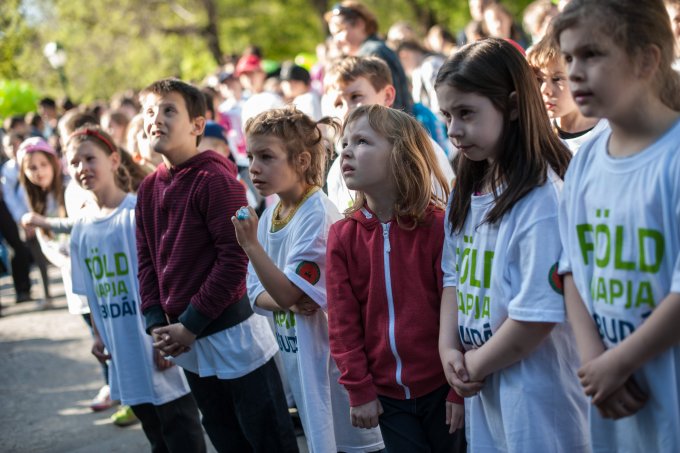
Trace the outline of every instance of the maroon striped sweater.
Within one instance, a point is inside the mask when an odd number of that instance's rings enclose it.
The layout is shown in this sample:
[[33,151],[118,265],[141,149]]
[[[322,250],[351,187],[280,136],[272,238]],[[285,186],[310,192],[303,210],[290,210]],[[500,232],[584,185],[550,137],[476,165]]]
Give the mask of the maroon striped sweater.
[[143,181],[138,191],[138,200],[136,209],[137,241],[141,306],[146,322],[147,331],[154,326],[167,324],[165,314],[174,319],[179,319],[193,333],[198,334],[230,305],[237,302],[244,295],[247,258],[237,241],[230,218],[240,206],[247,205],[244,188],[236,179],[236,167],[231,161],[212,151],[206,151],[169,170],[163,164]]

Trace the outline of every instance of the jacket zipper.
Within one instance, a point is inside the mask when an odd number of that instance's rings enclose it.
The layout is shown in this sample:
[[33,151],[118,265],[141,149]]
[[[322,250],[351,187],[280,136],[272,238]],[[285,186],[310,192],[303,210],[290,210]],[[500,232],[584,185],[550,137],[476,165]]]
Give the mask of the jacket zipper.
[[384,243],[384,261],[385,283],[388,306],[388,316],[389,318],[388,333],[391,350],[396,362],[396,371],[395,375],[396,381],[404,390],[406,399],[410,399],[410,390],[408,386],[404,385],[402,378],[402,369],[403,367],[401,359],[397,351],[396,345],[395,328],[395,313],[393,296],[392,291],[390,265],[390,255],[391,247],[389,239],[389,235],[390,223],[382,223]]

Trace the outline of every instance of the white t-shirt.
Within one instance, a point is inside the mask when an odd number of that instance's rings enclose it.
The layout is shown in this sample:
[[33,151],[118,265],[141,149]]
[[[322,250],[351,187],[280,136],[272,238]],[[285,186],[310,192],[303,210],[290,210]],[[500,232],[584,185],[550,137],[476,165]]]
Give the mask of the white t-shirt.
[[[614,347],[634,331],[670,292],[680,293],[680,120],[650,147],[630,157],[615,159],[607,153],[610,133],[605,133],[583,146],[572,162],[567,174],[560,210],[560,229],[564,250],[560,263],[560,272],[572,272],[579,292],[595,321],[602,339],[608,348]],[[650,396],[645,405],[636,415],[616,421],[602,419],[594,407],[590,407],[591,429],[594,451],[680,451],[680,346],[676,345],[645,364],[634,376],[637,383]]]
[[592,129],[586,133],[577,137],[571,138],[561,139],[569,149],[574,156],[579,150],[582,144],[592,139],[597,135],[604,131],[609,130],[609,122],[605,119],[600,119]]
[[320,120],[322,116],[321,109],[321,100],[318,94],[313,91],[309,91],[298,96],[292,101],[293,105],[308,116],[313,120],[316,121]]
[[[74,293],[72,289],[71,273],[71,265],[69,253],[70,245],[70,233],[64,232],[52,231],[50,236],[44,234],[42,230],[38,228],[35,232],[42,253],[49,262],[60,270],[67,304],[70,313],[80,315],[90,313],[87,298]],[[53,193],[49,192],[46,198],[46,206],[44,215],[49,219],[58,219],[61,215],[58,203]]]
[[458,326],[461,345],[467,350],[481,348],[508,318],[518,321],[558,323],[553,330],[528,357],[487,377],[483,388],[478,395],[465,399],[466,417],[466,432],[470,452],[524,452],[528,451],[573,452],[588,451],[586,412],[587,403],[576,377],[578,358],[572,333],[566,321],[561,285],[556,274],[561,247],[557,229],[558,201],[561,180],[550,170],[547,182],[528,193],[496,224],[482,223],[494,204],[493,193],[474,196],[462,231],[454,234],[447,220],[443,255],[444,287],[455,287],[458,300]]
[[[329,170],[327,177],[327,186],[328,196],[341,213],[352,206],[355,200],[354,191],[348,189],[342,176],[340,161],[339,155],[334,161]],[[428,137],[432,145],[441,170],[446,181],[448,182],[450,191],[452,182],[456,178],[451,164],[442,148],[430,137]],[[433,182],[433,186],[436,194],[443,198],[444,193],[442,189],[438,184]]]
[[[325,266],[327,235],[331,225],[343,217],[322,191],[318,190],[306,200],[286,226],[275,232],[271,231],[273,207],[268,208],[263,214],[258,227],[258,239],[269,256],[286,277],[323,308],[311,316],[297,316],[289,311],[273,312],[276,336],[288,379],[298,408],[310,451],[334,453],[338,451],[351,452],[374,451],[384,448],[378,428],[368,430],[351,427],[349,411],[349,398],[344,388],[338,384],[339,372],[334,362],[330,357],[326,307]],[[252,304],[264,290],[253,267],[249,264],[248,279],[248,293]]]
[[87,296],[96,327],[112,358],[109,368],[111,398],[127,405],[136,405],[144,403],[160,405],[174,400],[190,392],[183,374],[177,366],[164,371],[157,371],[153,361],[151,337],[146,334],[140,312],[139,286],[137,277],[138,267],[135,233],[135,214],[136,196],[128,195],[114,212],[103,218],[84,217],[78,220],[74,226],[71,236],[71,263],[73,274],[73,291]]

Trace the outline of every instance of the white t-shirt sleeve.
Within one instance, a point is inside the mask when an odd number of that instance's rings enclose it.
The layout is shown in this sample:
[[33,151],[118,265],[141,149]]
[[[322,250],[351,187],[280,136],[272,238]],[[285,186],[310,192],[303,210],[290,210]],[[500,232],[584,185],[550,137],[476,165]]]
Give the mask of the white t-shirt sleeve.
[[443,287],[457,287],[458,283],[458,276],[456,268],[456,249],[455,236],[451,230],[451,224],[449,220],[449,216],[451,207],[451,200],[454,194],[451,194],[446,210],[444,223],[445,234],[444,247],[442,253],[442,262],[441,262],[443,274]]
[[87,295],[85,280],[86,271],[88,270],[83,268],[78,247],[81,231],[80,224],[75,224],[71,233],[70,250],[71,270],[72,282],[72,292],[76,294]]
[[560,195],[559,206],[558,224],[561,243],[562,245],[562,251],[559,258],[558,269],[560,274],[572,273],[572,267],[569,255],[570,246],[569,245],[569,208],[572,183],[574,170],[572,166],[567,172],[562,190]]
[[247,277],[246,281],[249,300],[251,306],[254,312],[265,316],[269,316],[270,312],[259,307],[255,305],[257,299],[260,295],[266,291],[260,281],[251,263],[249,263],[248,266]]
[[327,304],[326,297],[325,266],[327,237],[330,224],[327,217],[316,211],[314,215],[308,215],[295,232],[295,242],[289,251],[284,270],[286,277],[305,293],[315,302],[325,310]]
[[[265,316],[269,316],[270,312],[260,308],[255,305],[256,300],[262,293],[266,291],[259,278],[252,264],[249,261],[247,272],[246,285],[250,304],[254,311],[254,312]],[[266,234],[267,234],[266,230],[270,222],[270,210],[267,210],[261,217],[258,224],[258,240],[261,244],[265,244]]]
[[509,247],[508,262],[509,281],[517,283],[517,288],[508,305],[508,317],[518,321],[541,322],[552,322],[559,323],[565,321],[565,311],[562,290],[561,278],[557,271],[557,264],[562,252],[561,243],[556,233],[558,227],[556,215],[537,220],[517,234]]
[[[671,279],[671,285],[670,292],[680,293],[680,253],[676,258]],[[675,184],[674,197],[676,201],[676,205],[674,210],[672,212],[675,216],[675,224],[678,225],[680,224],[680,184]]]
[[[676,259],[673,270],[671,281],[671,288],[669,292],[680,293],[680,253]],[[675,210],[675,214],[676,218],[675,220],[676,224],[680,224],[680,201]],[[680,195],[676,199],[680,200]]]

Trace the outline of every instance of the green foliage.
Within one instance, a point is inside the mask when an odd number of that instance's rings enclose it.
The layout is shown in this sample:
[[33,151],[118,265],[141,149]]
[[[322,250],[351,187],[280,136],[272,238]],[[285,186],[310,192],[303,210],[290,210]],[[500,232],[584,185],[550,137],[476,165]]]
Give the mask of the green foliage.
[[25,81],[11,80],[0,80],[0,118],[5,118],[10,116],[28,113],[36,110],[39,99],[39,95],[31,85]]
[[[28,80],[44,94],[59,98],[67,94],[78,102],[88,102],[98,99],[108,99],[115,93],[131,88],[140,88],[161,77],[178,76],[187,80],[199,81],[217,69],[216,47],[210,47],[206,28],[210,23],[206,7],[214,5],[220,52],[225,55],[239,53],[249,44],[256,44],[264,50],[265,58],[277,60],[291,59],[300,52],[314,53],[315,46],[325,38],[327,31],[320,12],[324,4],[318,0],[68,0],[1,0],[0,5],[0,78]],[[466,0],[366,0],[366,4],[379,16],[381,32],[386,32],[390,25],[398,20],[408,20],[425,32],[426,17],[431,16],[454,31],[461,29],[469,19]],[[68,82],[68,93],[62,92],[57,71],[50,67],[42,52],[44,45],[51,41],[58,41],[68,53],[65,71]],[[503,1],[515,12],[520,11],[530,0]],[[327,2],[329,8],[336,0]]]

